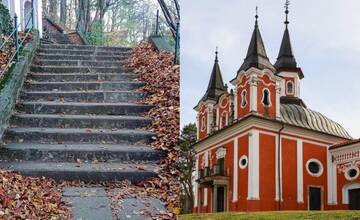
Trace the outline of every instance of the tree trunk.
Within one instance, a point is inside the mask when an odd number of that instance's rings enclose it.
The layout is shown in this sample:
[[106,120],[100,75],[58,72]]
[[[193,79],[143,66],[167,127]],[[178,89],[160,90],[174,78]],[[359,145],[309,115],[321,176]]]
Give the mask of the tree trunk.
[[60,5],[60,22],[64,24],[64,26],[66,25],[67,13],[67,0],[61,0]]
[[58,5],[59,7],[58,0],[49,0],[49,12],[50,18],[55,19],[56,21],[58,10]]

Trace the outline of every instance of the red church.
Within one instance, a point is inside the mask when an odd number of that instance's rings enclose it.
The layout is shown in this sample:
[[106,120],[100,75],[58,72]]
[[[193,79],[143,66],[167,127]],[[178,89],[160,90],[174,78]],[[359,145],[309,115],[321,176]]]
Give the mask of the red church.
[[272,64],[268,59],[258,24],[258,16],[256,15],[255,26],[248,49],[247,54],[234,79],[230,81],[234,88],[229,91],[222,78],[217,54],[206,93],[194,108],[197,112],[197,130],[198,140],[193,146],[196,152],[196,169],[194,181],[194,212],[241,211],[298,210],[360,209],[360,140],[354,140],[341,125],[318,112],[310,109],[300,97],[301,84],[304,74],[295,59],[290,41],[287,16],[289,11],[286,9],[285,29],[276,63]]

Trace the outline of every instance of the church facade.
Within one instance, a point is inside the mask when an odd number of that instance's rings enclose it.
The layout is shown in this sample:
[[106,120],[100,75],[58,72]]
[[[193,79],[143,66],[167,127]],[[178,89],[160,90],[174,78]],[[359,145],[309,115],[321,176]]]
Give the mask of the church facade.
[[229,90],[222,78],[217,54],[206,93],[194,108],[197,112],[197,132],[198,140],[193,146],[196,152],[196,159],[194,185],[194,212],[241,211],[298,210],[360,209],[360,140],[354,140],[342,126],[320,113],[308,108],[300,96],[301,82],[304,75],[293,54],[288,27],[288,9],[286,9],[286,25],[277,61],[274,65],[268,59],[259,28],[257,14],[255,26],[246,56],[235,77],[230,82],[235,89]]

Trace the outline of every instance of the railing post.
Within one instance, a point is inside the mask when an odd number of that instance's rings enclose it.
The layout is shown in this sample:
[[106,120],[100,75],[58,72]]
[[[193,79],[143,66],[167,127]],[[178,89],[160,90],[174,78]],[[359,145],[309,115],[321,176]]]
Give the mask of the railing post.
[[179,34],[180,24],[178,20],[177,22],[176,30],[175,45],[175,51],[174,64],[179,64],[179,57],[178,59],[179,53],[179,48],[180,32]]
[[18,25],[17,16],[15,13],[14,19],[15,37],[15,45],[16,47],[15,56],[17,63],[19,59],[18,53],[19,51],[18,52],[19,47],[18,36]]
[[155,35],[156,36],[158,36],[159,28],[159,10],[157,10],[156,20]]
[[35,16],[34,9],[34,0],[31,0],[31,13],[32,25],[32,29],[34,29],[35,28],[34,23]]

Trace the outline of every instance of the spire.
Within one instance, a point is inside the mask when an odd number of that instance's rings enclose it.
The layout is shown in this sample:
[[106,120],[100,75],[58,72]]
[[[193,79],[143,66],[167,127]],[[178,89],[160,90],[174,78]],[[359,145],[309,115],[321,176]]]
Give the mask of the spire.
[[289,22],[288,19],[289,7],[290,3],[289,0],[286,0],[285,7],[286,20],[285,21],[285,30],[283,36],[281,45],[278,57],[276,62],[274,66],[278,71],[283,68],[297,68],[297,63],[292,51],[292,49],[288,27]]
[[210,99],[217,100],[220,95],[227,91],[223,81],[222,76],[218,62],[218,51],[216,47],[215,58],[215,60],[207,90],[205,94],[202,99],[204,101],[208,99]]
[[266,68],[275,71],[275,69],[268,59],[263,41],[260,32],[258,25],[258,7],[256,7],[255,23],[255,27],[252,36],[251,41],[248,48],[247,55],[243,63],[238,71],[245,70],[249,69],[249,68],[253,67],[261,69],[265,69]]

